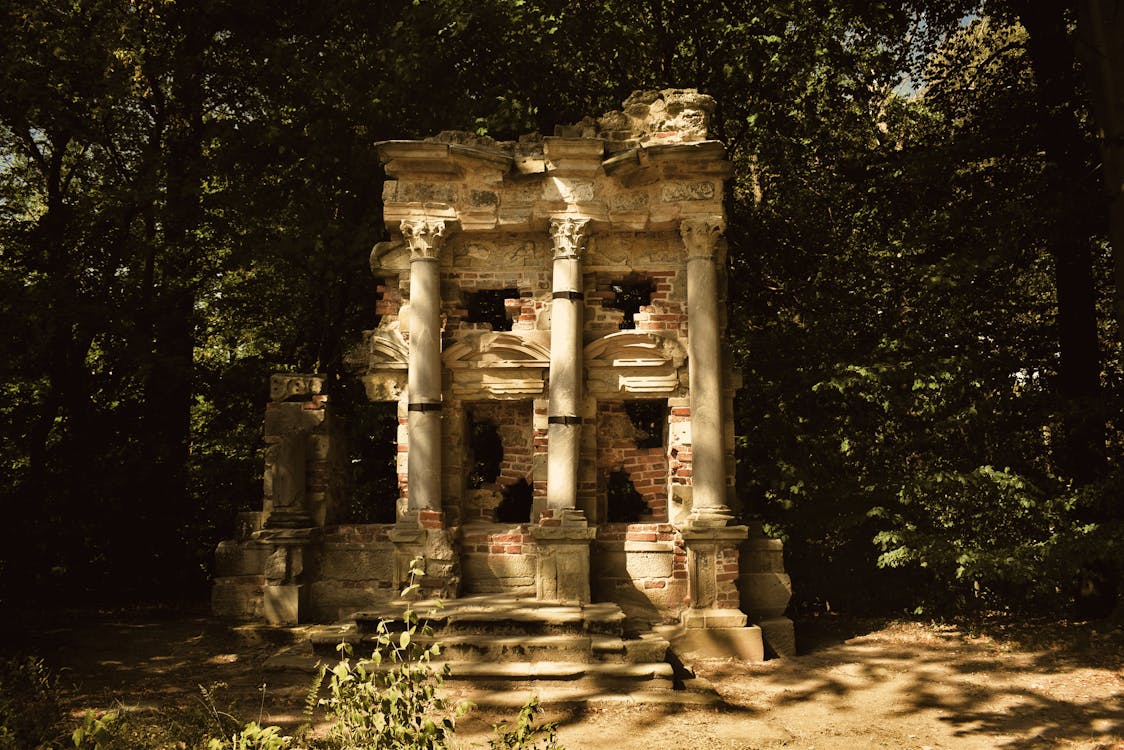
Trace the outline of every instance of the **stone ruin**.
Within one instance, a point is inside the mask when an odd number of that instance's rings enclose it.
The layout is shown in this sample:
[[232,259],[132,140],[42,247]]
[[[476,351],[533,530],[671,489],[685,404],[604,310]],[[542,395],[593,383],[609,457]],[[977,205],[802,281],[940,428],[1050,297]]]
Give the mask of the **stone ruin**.
[[392,238],[374,247],[370,264],[377,283],[379,320],[351,357],[369,400],[396,408],[397,468],[384,480],[398,485],[394,523],[348,524],[340,474],[347,459],[321,376],[276,374],[265,416],[265,478],[262,511],[241,515],[239,536],[217,548],[212,604],[215,615],[281,624],[338,621],[396,598],[414,558],[424,559],[424,589],[450,602],[497,595],[582,608],[615,602],[634,630],[669,625],[682,647],[760,660],[764,644],[781,656],[793,652],[792,624],[783,616],[792,589],[782,567],[780,542],[753,535],[735,521],[733,399],[739,381],[724,347],[726,268],[723,191],[732,169],[721,143],[706,138],[714,100],[693,90],[635,92],[619,111],[559,129],[556,135],[503,142],[463,133],[447,133],[422,141],[386,141],[376,145],[385,168],[384,217]]

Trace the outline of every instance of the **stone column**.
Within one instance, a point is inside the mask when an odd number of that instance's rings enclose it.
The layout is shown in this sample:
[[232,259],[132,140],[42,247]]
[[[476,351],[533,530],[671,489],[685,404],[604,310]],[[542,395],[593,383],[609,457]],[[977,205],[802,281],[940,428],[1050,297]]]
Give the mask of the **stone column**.
[[551,352],[548,417],[547,506],[538,523],[529,530],[537,545],[536,594],[539,599],[583,603],[591,601],[589,546],[596,533],[577,505],[581,434],[581,410],[583,367],[583,324],[584,302],[581,256],[585,249],[587,218],[564,217],[552,220],[550,229],[554,247],[551,317]]
[[408,374],[408,510],[441,512],[441,399],[440,299],[439,250],[445,238],[445,222],[421,218],[401,221],[401,231],[410,248],[410,284]]
[[578,469],[580,459],[581,419],[580,413],[583,371],[583,352],[582,339],[584,304],[582,265],[581,256],[585,249],[588,219],[560,218],[551,220],[550,231],[554,246],[551,316],[551,357],[549,374],[548,465],[547,506],[557,516],[562,509],[577,507]]
[[410,281],[407,430],[408,440],[407,467],[408,507],[388,535],[396,548],[396,577],[400,585],[407,581],[411,559],[422,558],[425,577],[419,582],[427,593],[448,597],[456,596],[459,583],[453,535],[446,529],[442,509],[442,400],[440,334],[440,249],[447,233],[444,221],[423,217],[404,219],[399,227],[410,249]]
[[745,628],[746,616],[739,610],[737,596],[738,544],[747,537],[747,527],[728,525],[734,517],[727,503],[727,481],[723,376],[718,275],[716,247],[725,226],[720,216],[683,219],[680,230],[687,254],[689,387],[690,391],[692,471],[692,508],[682,533],[688,554],[690,605],[681,618],[690,631],[680,648],[699,653],[734,653],[746,660],[760,660],[763,650],[759,628]]
[[727,494],[723,407],[725,396],[722,386],[723,362],[721,344],[718,278],[716,246],[725,226],[720,216],[683,219],[680,230],[687,252],[688,355],[691,419],[692,462],[692,508],[689,524],[694,527],[723,527],[734,517],[726,501]]

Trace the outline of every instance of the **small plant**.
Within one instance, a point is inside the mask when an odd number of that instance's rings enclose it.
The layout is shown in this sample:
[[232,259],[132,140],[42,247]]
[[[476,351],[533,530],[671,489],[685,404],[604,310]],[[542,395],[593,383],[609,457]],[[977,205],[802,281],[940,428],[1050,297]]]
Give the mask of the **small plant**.
[[73,731],[71,737],[74,747],[78,750],[109,750],[114,746],[119,734],[118,722],[121,716],[116,712],[112,711],[99,715],[92,711],[88,711],[84,714],[82,724]]
[[557,723],[547,723],[536,726],[535,719],[542,709],[537,696],[531,696],[523,705],[513,725],[505,724],[492,725],[495,737],[489,740],[489,750],[565,750],[557,742]]
[[63,716],[62,707],[58,699],[58,680],[39,657],[11,657],[0,662],[0,750],[25,750],[29,748],[50,747],[57,741],[65,737],[65,729],[60,729]]
[[[435,750],[446,747],[447,740],[455,731],[456,722],[472,707],[466,701],[453,706],[439,693],[449,672],[448,664],[438,671],[430,660],[441,652],[438,643],[422,644],[418,639],[432,636],[432,627],[420,624],[416,611],[408,606],[403,615],[402,631],[392,631],[389,621],[381,621],[377,627],[375,646],[369,663],[353,661],[350,644],[340,644],[341,660],[326,675],[329,696],[320,701],[332,723],[327,740],[330,748],[362,749],[390,747]],[[418,593],[421,560],[413,560],[410,570],[410,583],[401,593],[407,600]]]
[[207,750],[288,750],[294,742],[294,737],[282,734],[280,727],[273,725],[262,727],[256,722],[249,722],[239,731],[234,733],[230,739],[211,739],[207,746]]

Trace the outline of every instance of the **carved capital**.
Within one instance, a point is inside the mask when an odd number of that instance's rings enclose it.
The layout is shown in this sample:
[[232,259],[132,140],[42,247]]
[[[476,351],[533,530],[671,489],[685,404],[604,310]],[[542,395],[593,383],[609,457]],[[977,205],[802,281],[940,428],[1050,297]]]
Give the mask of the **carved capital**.
[[552,218],[550,226],[550,232],[554,245],[554,259],[580,258],[585,251],[588,237],[587,231],[589,218]]
[[680,227],[680,233],[687,251],[688,259],[697,258],[714,259],[717,242],[725,229],[725,223],[720,216],[699,218],[687,218],[682,221]]
[[444,221],[422,218],[401,220],[400,229],[410,249],[410,261],[422,259],[436,259],[445,238],[446,227]]

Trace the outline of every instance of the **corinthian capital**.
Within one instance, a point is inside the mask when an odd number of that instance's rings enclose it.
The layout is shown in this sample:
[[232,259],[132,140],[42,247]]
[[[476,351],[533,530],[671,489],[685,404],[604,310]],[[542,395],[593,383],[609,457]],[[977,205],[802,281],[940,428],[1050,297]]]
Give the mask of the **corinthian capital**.
[[688,258],[704,258],[713,259],[715,255],[715,249],[719,238],[725,230],[724,220],[719,216],[688,218],[682,220],[680,227],[680,233],[687,251]]
[[566,218],[551,219],[550,232],[554,245],[554,259],[571,258],[580,258],[586,248],[588,219],[584,218]]
[[411,260],[424,259],[436,259],[441,246],[445,238],[445,221],[422,218],[416,219],[406,219],[401,222],[400,229],[410,249]]

